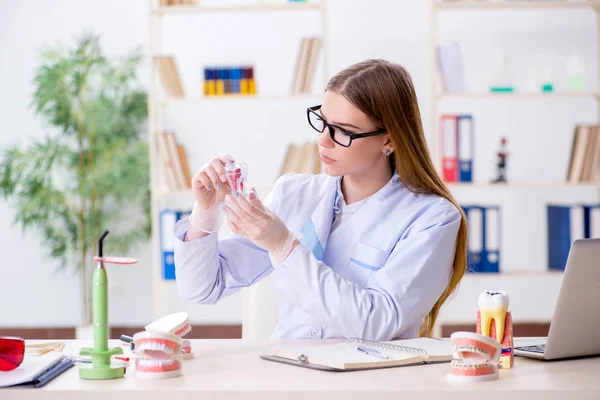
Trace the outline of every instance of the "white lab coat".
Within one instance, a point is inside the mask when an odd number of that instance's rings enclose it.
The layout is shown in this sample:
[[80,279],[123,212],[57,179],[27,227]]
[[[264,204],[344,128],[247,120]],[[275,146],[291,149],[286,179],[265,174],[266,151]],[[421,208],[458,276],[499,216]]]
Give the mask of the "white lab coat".
[[331,233],[336,198],[340,195],[340,178],[318,175],[287,174],[279,179],[264,203],[293,231],[303,233],[302,246],[297,246],[280,266],[274,268],[267,253],[247,239],[233,234],[221,240],[216,234],[187,242],[181,241],[190,224],[185,218],[175,226],[175,264],[178,288],[182,297],[195,303],[214,304],[220,299],[273,273],[272,284],[279,294],[279,323],[273,335],[276,339],[357,337],[374,340],[386,340],[415,337],[423,320],[450,281],[461,215],[453,204],[440,196],[415,194],[407,189],[399,180],[397,174],[381,189],[371,197],[346,221]]

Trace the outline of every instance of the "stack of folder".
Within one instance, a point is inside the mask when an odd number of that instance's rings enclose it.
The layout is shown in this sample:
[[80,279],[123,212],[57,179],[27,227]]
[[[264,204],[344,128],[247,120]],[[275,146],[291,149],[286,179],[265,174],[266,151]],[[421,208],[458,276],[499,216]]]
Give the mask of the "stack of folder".
[[442,177],[447,182],[473,182],[473,176],[474,131],[473,115],[460,115],[446,114],[441,116],[440,121],[440,129],[442,156]]
[[560,270],[564,271],[567,259],[572,242],[579,239],[594,238],[600,238],[600,204],[593,204],[585,205],[581,204],[571,205],[553,205],[551,204],[547,206],[548,230],[548,268],[551,270]]
[[468,272],[483,273],[496,273],[500,272],[500,239],[501,235],[500,210],[500,206],[492,206],[470,205],[462,207],[467,217],[468,227],[468,251],[467,255],[468,261]]

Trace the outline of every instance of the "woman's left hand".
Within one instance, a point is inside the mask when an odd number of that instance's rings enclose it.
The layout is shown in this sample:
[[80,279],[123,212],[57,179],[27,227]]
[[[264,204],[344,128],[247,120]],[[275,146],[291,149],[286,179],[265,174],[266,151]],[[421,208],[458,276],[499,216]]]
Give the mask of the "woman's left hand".
[[253,189],[247,198],[238,194],[228,194],[225,199],[225,211],[230,229],[238,235],[246,237],[258,246],[269,252],[278,261],[282,263],[294,247],[295,237],[290,232],[284,222],[268,209],[261,201]]

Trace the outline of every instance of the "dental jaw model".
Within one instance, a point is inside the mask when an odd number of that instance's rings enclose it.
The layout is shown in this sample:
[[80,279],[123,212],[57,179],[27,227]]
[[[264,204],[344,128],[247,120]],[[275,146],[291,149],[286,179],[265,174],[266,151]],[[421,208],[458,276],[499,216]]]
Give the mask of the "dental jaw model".
[[[201,210],[196,203],[189,217],[189,224],[196,229],[206,233],[215,233],[220,231],[223,219],[223,204],[219,202],[207,209]],[[225,175],[227,182],[231,189],[231,191],[243,196],[247,196],[247,165],[244,163],[238,163],[230,158],[225,165]]]
[[499,292],[486,291],[481,294],[479,298],[479,310],[477,314],[477,321],[476,330],[478,334],[492,338],[501,344],[502,350],[499,361],[502,369],[513,368],[514,362],[512,316],[509,310],[509,298],[506,292],[499,291]]
[[225,174],[232,191],[234,191],[243,196],[247,195],[246,194],[246,189],[247,167],[246,163],[228,162],[225,166]]
[[[155,332],[172,334],[181,338],[191,331],[191,326],[189,322],[189,317],[187,312],[180,312],[178,313],[170,314],[155,321],[145,327],[146,332]],[[181,339],[182,353],[182,359],[190,359],[194,357],[191,347],[191,340]]]
[[135,377],[145,379],[161,379],[177,377],[182,375],[181,350],[181,339],[176,335],[169,333],[151,332],[143,331],[136,333],[133,337],[135,358]]
[[451,363],[451,371],[447,376],[448,382],[466,383],[496,380],[498,379],[499,359],[501,353],[502,347],[495,339],[471,332],[456,332],[451,335],[451,340],[454,350],[453,360]]

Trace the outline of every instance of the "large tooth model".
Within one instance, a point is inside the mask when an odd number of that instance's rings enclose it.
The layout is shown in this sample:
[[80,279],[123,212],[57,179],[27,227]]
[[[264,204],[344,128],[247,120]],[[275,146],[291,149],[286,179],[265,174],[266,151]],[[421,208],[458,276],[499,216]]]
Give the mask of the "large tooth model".
[[509,297],[507,293],[502,291],[485,291],[479,297],[479,310],[477,316],[477,321],[476,332],[481,335],[488,336],[498,341],[502,346],[502,352],[500,358],[500,363],[503,369],[511,368],[514,364],[512,316],[509,310]]

